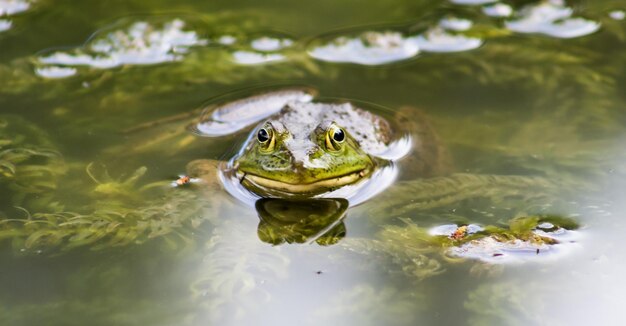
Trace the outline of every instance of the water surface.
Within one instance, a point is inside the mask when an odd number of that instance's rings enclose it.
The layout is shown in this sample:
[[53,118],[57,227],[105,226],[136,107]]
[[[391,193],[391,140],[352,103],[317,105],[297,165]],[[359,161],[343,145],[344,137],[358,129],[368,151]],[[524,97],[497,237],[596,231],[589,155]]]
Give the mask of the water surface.
[[[626,38],[625,4],[618,1],[398,1],[291,2],[111,1],[0,1],[0,277],[0,325],[288,325],[294,324],[365,325],[465,324],[472,325],[619,325],[625,296],[626,256],[623,251],[626,144],[625,88]],[[247,137],[246,133],[214,138],[196,137],[184,127],[207,103],[271,85],[306,85],[316,88],[323,99],[350,99],[399,111],[415,112],[414,119],[428,119],[450,156],[451,166],[441,175],[425,179],[401,161],[398,180],[383,193],[349,209],[342,200],[314,207],[328,210],[327,219],[288,226],[221,191],[194,184],[184,188],[171,185],[195,159],[228,160]],[[450,256],[428,233],[433,227],[467,224],[505,228],[523,217],[556,217],[579,225],[555,250],[539,254],[512,253],[509,260]],[[137,126],[173,115],[179,119],[133,131]]]

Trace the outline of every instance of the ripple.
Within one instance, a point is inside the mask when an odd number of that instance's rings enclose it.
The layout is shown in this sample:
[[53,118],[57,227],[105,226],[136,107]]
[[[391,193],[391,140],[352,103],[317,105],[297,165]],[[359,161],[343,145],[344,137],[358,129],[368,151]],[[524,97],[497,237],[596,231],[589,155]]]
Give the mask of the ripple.
[[507,28],[513,31],[521,33],[537,33],[559,38],[572,38],[584,36],[595,32],[599,29],[600,24],[596,22],[582,18],[572,18],[573,10],[569,7],[565,6],[563,2],[558,0],[553,0],[538,4],[525,6],[518,14],[516,20],[507,21],[505,24]]
[[418,36],[416,39],[416,43],[422,51],[431,52],[460,52],[475,49],[481,46],[483,42],[481,39],[462,35],[453,35],[441,28],[432,28],[422,35]]
[[312,48],[307,52],[314,58],[322,61],[335,62],[353,63],[365,65],[379,65],[407,59],[413,57],[419,53],[419,48],[414,39],[405,37],[402,33],[394,31],[366,31],[355,37],[340,36],[323,45]]
[[199,38],[195,31],[184,31],[185,22],[179,19],[174,20],[161,24],[155,24],[143,21],[134,23],[126,29],[111,30],[106,33],[98,33],[83,47],[66,52],[58,51],[39,58],[39,63],[46,65],[77,66],[87,66],[98,69],[107,69],[125,65],[148,65],[182,60],[183,56],[188,53],[191,47],[205,45],[207,41]]

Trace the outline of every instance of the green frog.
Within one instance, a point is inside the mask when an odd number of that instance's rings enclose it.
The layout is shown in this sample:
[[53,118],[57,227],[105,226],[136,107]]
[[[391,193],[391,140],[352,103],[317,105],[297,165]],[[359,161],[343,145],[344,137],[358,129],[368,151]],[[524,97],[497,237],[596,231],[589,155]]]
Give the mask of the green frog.
[[[388,110],[370,105],[375,110],[365,110],[364,105],[346,101],[314,101],[317,92],[308,88],[288,88],[253,95],[218,106],[206,113],[191,128],[199,135],[212,137],[233,134],[255,125],[237,155],[220,169],[225,188],[236,197],[254,200],[260,197],[287,198],[314,198],[318,197],[345,198],[353,205],[369,198],[391,185],[398,174],[397,161],[413,153],[420,162],[412,162],[409,166],[422,168],[421,175],[432,174],[445,156],[440,146],[431,145],[437,138],[425,121],[409,124],[408,114],[419,114],[418,110],[406,108],[399,110],[395,116]],[[197,171],[196,165],[208,164],[206,161],[193,161],[190,168]]]

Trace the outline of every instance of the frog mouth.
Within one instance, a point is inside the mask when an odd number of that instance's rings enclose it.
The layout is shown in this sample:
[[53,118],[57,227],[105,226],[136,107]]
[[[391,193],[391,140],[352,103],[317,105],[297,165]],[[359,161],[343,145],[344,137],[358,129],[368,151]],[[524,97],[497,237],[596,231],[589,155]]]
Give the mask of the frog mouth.
[[308,183],[290,183],[268,178],[253,174],[247,173],[243,173],[239,177],[241,183],[244,184],[248,183],[256,187],[274,190],[286,193],[295,194],[317,193],[326,191],[331,189],[335,189],[350,184],[352,184],[369,175],[370,170],[366,169],[365,169],[336,177],[318,180]]

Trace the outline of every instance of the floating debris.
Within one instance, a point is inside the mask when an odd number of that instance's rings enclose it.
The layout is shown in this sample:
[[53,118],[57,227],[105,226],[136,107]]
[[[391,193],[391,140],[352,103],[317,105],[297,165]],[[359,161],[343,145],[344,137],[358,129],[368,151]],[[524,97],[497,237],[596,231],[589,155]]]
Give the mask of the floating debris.
[[451,224],[443,225],[432,228],[427,233],[434,236],[446,236],[452,238],[458,237],[458,235],[462,230],[463,235],[467,235],[476,233],[484,230],[484,228],[480,226],[475,224],[461,225]]
[[414,39],[405,37],[399,32],[393,31],[367,31],[355,37],[340,36],[323,45],[317,46],[308,51],[309,55],[319,60],[330,62],[338,62],[353,63],[365,65],[379,65],[404,60],[413,57],[419,53],[419,48]]
[[[125,30],[113,30],[102,36],[98,35],[83,48],[67,52],[59,51],[39,58],[40,63],[46,65],[77,66],[87,66],[99,69],[105,69],[117,67],[123,65],[147,65],[181,60],[191,47],[195,46],[206,45],[207,41],[199,38],[195,31],[184,31],[185,22],[179,19],[164,23],[161,29],[147,22],[135,22]],[[43,77],[50,77],[45,73],[51,71],[37,69],[37,73]]]
[[525,7],[520,11],[515,20],[507,21],[505,24],[507,28],[513,31],[521,33],[538,33],[559,38],[573,38],[588,35],[597,31],[600,27],[599,23],[581,18],[572,18],[573,10],[569,7],[565,6],[563,2],[558,0],[553,0],[534,5],[529,5]]
[[[530,218],[514,219],[511,223],[510,230],[498,230],[491,227],[481,231],[477,238],[470,238],[461,245],[450,247],[447,251],[448,255],[456,257],[475,259],[490,263],[513,263],[550,257],[566,252],[576,240],[577,233],[564,227],[557,226],[550,222],[543,222],[536,224],[537,218]],[[461,226],[448,236],[451,240],[460,241],[465,240],[470,232]],[[533,223],[537,225],[532,229],[528,231],[523,230]]]
[[179,178],[172,182],[171,185],[174,187],[179,187],[187,185],[193,183],[197,183],[201,181],[201,179],[197,178],[192,178],[186,175],[179,175]]
[[513,11],[512,7],[506,4],[500,3],[495,3],[495,4],[484,6],[482,9],[483,13],[488,16],[493,17],[508,17],[512,15]]

